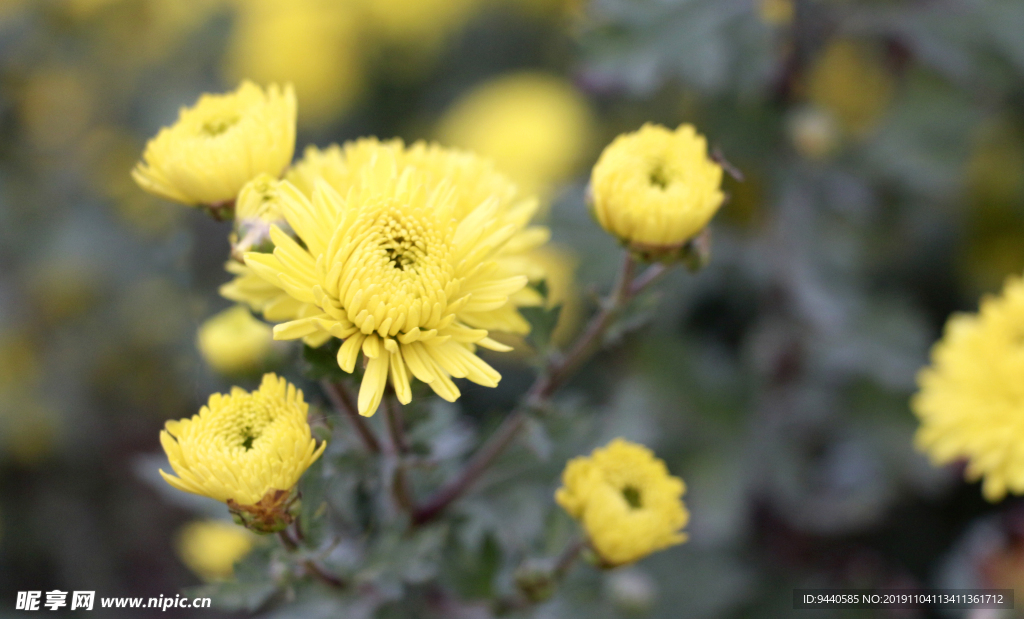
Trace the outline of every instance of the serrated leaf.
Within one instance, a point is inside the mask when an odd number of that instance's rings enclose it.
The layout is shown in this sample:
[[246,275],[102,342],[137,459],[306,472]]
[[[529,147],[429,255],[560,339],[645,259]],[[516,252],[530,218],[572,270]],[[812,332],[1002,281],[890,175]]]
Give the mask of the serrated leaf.
[[526,340],[538,351],[546,350],[550,345],[552,334],[557,326],[562,307],[561,303],[550,308],[540,307],[528,307],[520,308],[520,313],[531,324],[531,330]]

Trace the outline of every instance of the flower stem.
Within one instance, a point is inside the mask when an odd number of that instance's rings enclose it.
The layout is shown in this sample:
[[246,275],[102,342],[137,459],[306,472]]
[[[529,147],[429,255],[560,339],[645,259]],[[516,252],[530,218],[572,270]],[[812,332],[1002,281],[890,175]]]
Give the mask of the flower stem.
[[285,548],[290,552],[297,550],[298,546],[294,539],[290,535],[285,528],[285,530],[278,531],[278,536]]
[[479,450],[470,459],[460,473],[443,486],[423,505],[413,512],[413,524],[423,524],[435,518],[451,503],[463,494],[513,441],[528,418],[530,411],[539,407],[579,369],[602,346],[604,334],[632,298],[639,294],[658,278],[661,272],[649,273],[661,265],[651,266],[641,277],[642,285],[636,285],[633,280],[636,262],[627,250],[616,283],[608,298],[603,301],[600,310],[591,320],[584,332],[564,357],[552,360],[534,382],[522,402],[507,416]]
[[[312,559],[307,558],[300,562],[306,572],[330,587],[340,589],[348,586],[341,578],[329,573]],[[284,546],[289,553],[293,553],[299,550],[299,546],[286,529],[278,532],[278,536]]]
[[393,461],[392,491],[396,504],[404,510],[411,513],[416,509],[414,504],[407,474],[405,456],[408,451],[408,443],[404,429],[401,404],[398,400],[393,390],[387,389],[383,399],[384,413],[389,436],[387,454]]
[[553,572],[554,577],[557,581],[561,581],[567,574],[588,543],[585,539],[578,538],[573,541],[563,550],[556,563]]
[[355,429],[367,451],[371,453],[380,453],[381,449],[379,441],[366,423],[363,417],[359,415],[351,396],[343,383],[326,380],[320,381],[323,389],[334,408],[348,418]]
[[401,404],[397,399],[393,392],[389,389],[384,398],[385,417],[391,443],[395,453],[402,455],[408,452],[408,442],[405,435]]

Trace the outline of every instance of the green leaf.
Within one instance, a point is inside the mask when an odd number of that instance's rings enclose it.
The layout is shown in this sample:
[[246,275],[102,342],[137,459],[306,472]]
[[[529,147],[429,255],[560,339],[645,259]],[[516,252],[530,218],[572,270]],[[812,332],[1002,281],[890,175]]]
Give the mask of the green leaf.
[[301,523],[306,539],[306,544],[315,547],[325,534],[326,490],[326,480],[324,476],[324,459],[320,458],[305,472],[299,483],[299,489],[301,493]]
[[456,548],[449,560],[449,568],[446,575],[451,578],[451,584],[461,597],[469,599],[478,599],[490,597],[494,591],[494,581],[501,567],[502,561],[502,551],[499,543],[492,534],[487,534],[483,542],[475,552],[461,546]]
[[531,325],[531,330],[526,340],[538,351],[546,350],[550,345],[552,335],[557,325],[562,307],[561,303],[550,308],[540,307],[526,307],[520,308],[520,312]]

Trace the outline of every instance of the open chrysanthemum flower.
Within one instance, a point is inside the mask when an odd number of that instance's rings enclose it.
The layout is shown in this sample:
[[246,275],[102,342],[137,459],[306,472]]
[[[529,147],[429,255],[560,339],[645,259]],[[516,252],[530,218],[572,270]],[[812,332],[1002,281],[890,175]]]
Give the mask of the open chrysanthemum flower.
[[1024,494],[1024,452],[1020,447],[1024,442],[1024,277],[1012,277],[1007,281],[1002,295],[983,298],[978,314],[957,314],[948,321],[943,338],[932,349],[932,365],[921,372],[918,378],[920,390],[912,400],[912,409],[922,422],[915,439],[918,447],[927,452],[936,465],[967,459],[966,477],[971,480],[983,479],[982,493],[990,502],[1002,499],[1007,493]]
[[[277,339],[296,339],[325,333],[343,340],[336,359],[343,370],[353,373],[361,351],[367,361],[357,404],[360,414],[373,415],[379,404],[389,378],[401,403],[411,402],[411,376],[429,385],[440,396],[453,402],[460,394],[451,377],[465,378],[482,385],[496,387],[501,375],[474,354],[477,346],[501,351],[509,348],[487,337],[490,329],[518,330],[525,326],[509,299],[524,289],[528,279],[503,267],[501,257],[513,244],[518,251],[547,239],[546,231],[523,230],[536,207],[534,202],[509,203],[510,196],[487,190],[477,168],[462,166],[444,150],[421,146],[405,151],[399,143],[384,144],[367,139],[347,149],[346,166],[333,168],[337,176],[358,174],[358,181],[349,180],[347,193],[342,194],[322,175],[316,175],[311,199],[286,180],[280,187],[282,213],[302,245],[276,227],[271,229],[274,254],[246,253],[246,264],[260,276],[317,313],[275,326]],[[502,183],[498,189],[515,188]]]
[[659,125],[645,124],[639,131],[618,136],[602,153],[592,171],[591,200],[594,215],[603,228],[636,250],[656,255],[677,250],[704,228],[722,204],[725,195],[721,192],[722,168],[708,157],[706,140],[690,125],[682,125],[673,131]]
[[168,421],[160,436],[161,442],[176,476],[159,471],[166,481],[179,490],[205,496],[227,503],[233,510],[266,517],[267,523],[287,524],[289,518],[280,509],[306,469],[322,455],[327,443],[316,446],[307,420],[308,408],[299,389],[273,374],[265,374],[258,390],[250,393],[236,387],[228,395],[214,394],[200,412],[192,418]]
[[652,553],[683,542],[688,538],[681,530],[688,523],[689,515],[681,499],[686,487],[681,479],[670,475],[664,463],[644,446],[621,439],[615,439],[605,447],[596,449],[590,457],[578,457],[569,461],[563,474],[563,486],[556,492],[555,499],[569,514],[583,525],[593,548],[607,566],[617,566],[634,562]]
[[251,179],[262,172],[278,177],[290,162],[294,153],[296,116],[296,99],[291,85],[282,89],[273,84],[265,90],[245,80],[236,91],[222,95],[203,94],[192,108],[181,108],[176,124],[162,129],[146,146],[142,160],[132,172],[133,179],[146,191],[167,199],[190,205],[217,205],[234,200],[240,189]]
[[[544,227],[527,225],[537,209],[536,199],[523,199],[514,184],[487,161],[471,153],[441,147],[435,144],[417,143],[407,147],[399,140],[380,142],[372,137],[321,150],[314,147],[307,148],[302,159],[287,172],[285,178],[311,200],[317,179],[325,182],[344,197],[354,190],[360,191],[369,177],[366,172],[379,155],[388,157],[396,161],[396,175],[412,168],[418,173],[425,187],[431,190],[444,183],[451,188],[455,218],[464,218],[484,201],[497,200],[494,217],[504,225],[514,225],[517,232],[493,254],[497,274],[507,276],[523,274],[523,260],[531,263],[530,271],[533,277],[544,270],[542,264],[530,258],[531,251],[547,242],[549,231]],[[244,264],[233,261],[226,268],[237,277],[221,288],[221,294],[229,299],[248,304],[268,320],[277,322],[306,317],[319,312],[314,305],[301,303],[274,284],[258,277]],[[519,307],[538,305],[543,301],[533,288],[524,288],[510,296],[508,304],[493,310],[482,312],[463,311],[462,315],[476,328],[519,334],[528,333],[529,325],[518,312]],[[317,332],[303,339],[309,346],[319,346],[331,338],[327,332]]]

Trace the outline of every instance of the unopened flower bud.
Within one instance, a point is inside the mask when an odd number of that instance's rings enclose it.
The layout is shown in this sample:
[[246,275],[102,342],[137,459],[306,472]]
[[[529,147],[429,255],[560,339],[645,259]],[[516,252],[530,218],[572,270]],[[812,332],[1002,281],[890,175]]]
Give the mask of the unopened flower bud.
[[720,187],[723,173],[722,167],[708,156],[706,140],[690,125],[682,125],[673,131],[659,125],[646,124],[637,132],[621,135],[605,148],[593,170],[588,197],[595,217],[604,229],[618,238],[643,260],[676,260],[687,243],[703,230],[725,199]]

